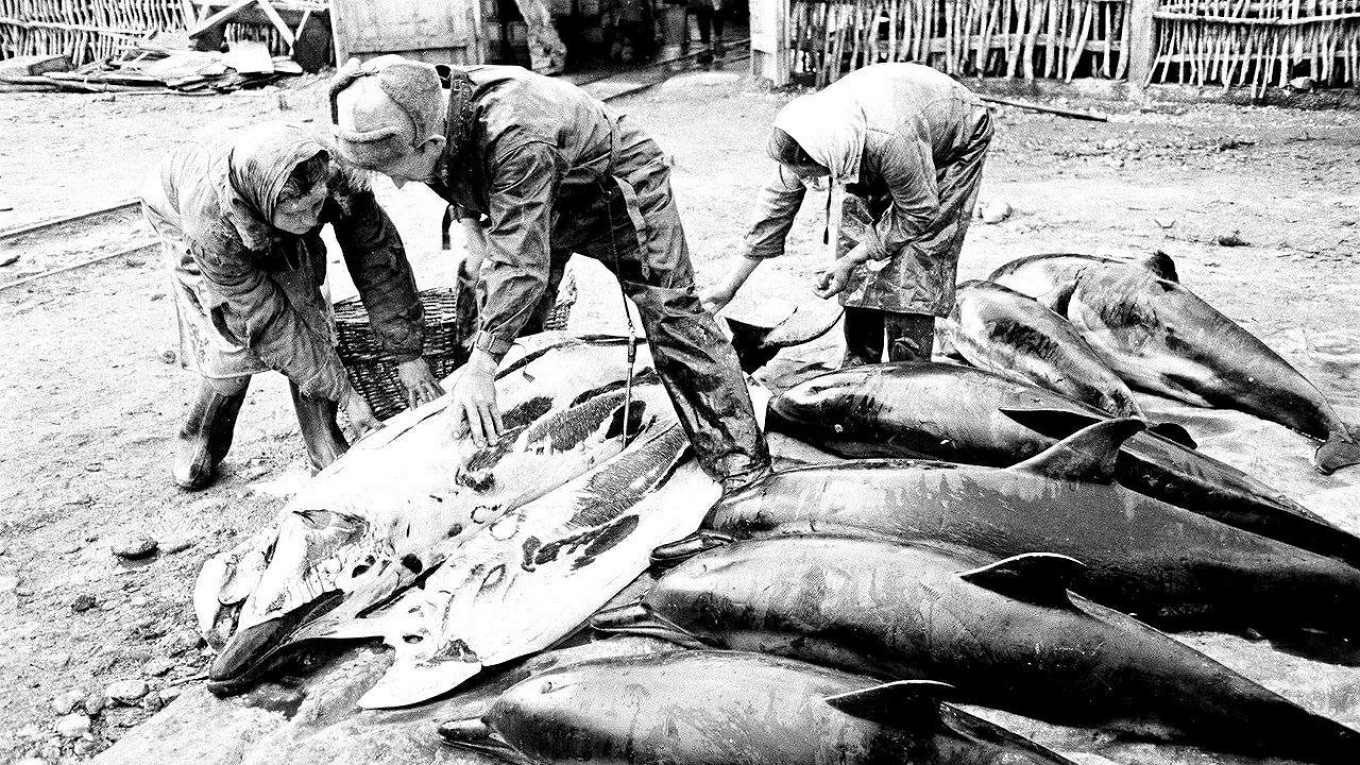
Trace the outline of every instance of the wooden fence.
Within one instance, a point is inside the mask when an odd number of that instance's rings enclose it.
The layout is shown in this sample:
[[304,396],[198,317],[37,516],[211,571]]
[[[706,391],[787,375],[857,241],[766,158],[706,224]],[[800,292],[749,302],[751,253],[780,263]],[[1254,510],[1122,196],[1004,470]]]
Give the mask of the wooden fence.
[[753,3],[753,7],[781,17],[778,23],[756,18],[752,28],[779,29],[785,61],[769,68],[821,87],[849,71],[875,62],[904,61],[923,63],[959,76],[1072,79],[1079,76],[1131,81],[1136,85],[1173,82],[1262,88],[1286,83],[1290,78],[1306,74],[1322,85],[1360,85],[1360,0],[781,0]]
[[1123,79],[1128,62],[1123,54],[1128,45],[1127,0],[981,0],[973,2],[954,0],[840,0],[808,2],[801,0],[790,4],[790,44],[794,55],[793,72],[813,76],[816,85],[821,86],[850,70],[876,62],[907,61],[927,64],[955,75],[1071,79],[1078,75]]
[[179,0],[0,0],[0,58],[34,54],[65,54],[77,65],[112,55],[133,45],[152,31],[185,29],[184,3]]
[[1154,13],[1156,48],[1149,74],[1151,81],[1250,87],[1258,93],[1268,86],[1286,84],[1292,77],[1307,76],[1324,85],[1360,85],[1360,0],[1162,0]]
[[[144,40],[154,32],[185,31],[189,15],[194,13],[189,0],[0,0],[0,59],[26,55],[66,55],[77,66],[112,56],[134,47],[139,40]],[[233,23],[226,26],[226,39],[265,40],[276,55],[287,53],[288,47],[272,26]]]

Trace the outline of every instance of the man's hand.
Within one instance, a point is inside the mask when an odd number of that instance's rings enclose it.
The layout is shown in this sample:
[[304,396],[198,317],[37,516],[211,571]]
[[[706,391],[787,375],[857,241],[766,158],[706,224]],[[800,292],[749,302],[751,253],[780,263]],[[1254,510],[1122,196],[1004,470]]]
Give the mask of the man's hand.
[[381,429],[384,425],[376,417],[366,400],[351,386],[347,386],[341,397],[339,403],[355,432],[355,441],[371,432]]
[[476,350],[472,355],[452,389],[449,409],[452,417],[451,425],[455,438],[470,434],[475,444],[480,448],[500,438],[502,426],[494,385],[497,362],[484,351]]
[[836,260],[831,267],[819,271],[816,275],[814,285],[814,294],[823,299],[827,299],[843,291],[849,282],[851,272],[857,264],[845,258]]
[[408,407],[413,408],[432,401],[443,395],[444,391],[435,377],[427,361],[422,356],[411,360],[399,363],[397,367],[398,376],[407,393],[407,401]]

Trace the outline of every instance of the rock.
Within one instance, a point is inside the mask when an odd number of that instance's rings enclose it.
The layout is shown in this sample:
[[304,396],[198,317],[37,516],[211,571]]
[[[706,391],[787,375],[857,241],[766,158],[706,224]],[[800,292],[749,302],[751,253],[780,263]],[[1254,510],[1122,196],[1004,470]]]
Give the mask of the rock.
[[165,658],[154,658],[147,662],[143,667],[143,672],[148,675],[156,677],[162,676],[166,674],[175,667],[175,662]]
[[64,738],[75,739],[89,733],[91,725],[89,717],[82,713],[70,713],[59,719],[56,725],[57,732]]
[[162,689],[159,694],[162,704],[168,704],[178,698],[182,693],[182,689],[177,686],[173,686]]
[[202,643],[202,638],[198,633],[192,630],[182,629],[174,632],[167,637],[162,644],[163,649],[171,656],[179,656],[197,650]]
[[17,576],[0,576],[0,593],[12,592],[17,591],[19,584],[19,580]]
[[159,351],[158,356],[163,363],[168,364],[174,364],[177,360],[177,353],[174,349],[166,348]]
[[160,546],[161,553],[169,554],[175,554],[190,549],[196,545],[197,541],[187,536],[185,537],[173,537],[162,542]]
[[108,699],[103,692],[95,691],[85,697],[83,704],[85,711],[88,715],[94,716],[98,715],[104,710],[108,703]]
[[136,560],[149,557],[157,551],[158,547],[157,541],[149,537],[143,536],[138,536],[115,542],[112,546],[112,553],[118,557],[129,560]]
[[152,712],[156,712],[163,708],[164,703],[159,693],[150,693],[143,698],[141,704],[142,708]]
[[1235,231],[1231,235],[1227,235],[1217,237],[1216,242],[1219,246],[1226,247],[1241,247],[1250,246],[1250,243],[1240,237],[1239,232]]
[[106,689],[105,693],[110,699],[130,706],[146,695],[149,689],[147,683],[141,680],[126,680],[110,684]]
[[1289,87],[1294,90],[1306,92],[1313,88],[1314,82],[1311,77],[1305,76],[1301,76],[1289,80]]
[[54,713],[59,716],[63,716],[71,714],[82,701],[84,694],[78,691],[69,691],[58,696],[53,700],[52,705]]
[[82,593],[74,598],[71,603],[71,609],[75,612],[79,613],[87,611],[93,608],[97,605],[97,601],[94,595],[86,593]]
[[1120,148],[1124,142],[1119,139],[1109,139],[1101,144],[1101,148],[1107,151],[1114,151]]
[[1009,218],[1012,213],[1012,208],[1007,202],[1000,200],[997,200],[986,203],[982,208],[981,220],[986,224],[998,224]]

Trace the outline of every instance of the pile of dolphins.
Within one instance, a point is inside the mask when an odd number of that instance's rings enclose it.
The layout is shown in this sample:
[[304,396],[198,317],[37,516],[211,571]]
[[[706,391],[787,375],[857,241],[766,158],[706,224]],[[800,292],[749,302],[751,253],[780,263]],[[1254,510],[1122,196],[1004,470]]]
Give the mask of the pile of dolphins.
[[[620,339],[545,333],[518,342],[496,380],[506,428],[503,439],[481,448],[450,434],[438,401],[399,415],[316,478],[283,509],[273,525],[205,563],[194,593],[200,629],[217,649],[209,687],[223,696],[246,689],[290,662],[300,645],[327,640],[382,639],[395,651],[394,663],[357,703],[364,709],[407,707],[455,693],[483,673],[581,635],[651,635],[674,643],[675,651],[596,659],[554,668],[511,686],[477,717],[445,721],[438,730],[448,744],[523,765],[592,761],[621,764],[1073,765],[1066,756],[954,706],[971,703],[1049,722],[1248,755],[1324,763],[1360,763],[1360,733],[1290,701],[1160,631],[1200,630],[1259,634],[1289,649],[1322,643],[1342,654],[1360,644],[1360,540],[1251,476],[1196,450],[1193,436],[1176,423],[1148,423],[1132,388],[1204,406],[1234,408],[1283,424],[1320,442],[1312,461],[1324,473],[1360,462],[1360,444],[1323,395],[1284,359],[1179,284],[1169,257],[1135,262],[1068,254],[1025,257],[962,289],[944,330],[950,349],[968,364],[921,362],[871,365],[816,375],[773,397],[752,383],[767,428],[799,440],[801,458],[759,483],[727,496],[698,468],[644,346],[630,369]],[[617,594],[640,588],[641,598],[620,604]]]

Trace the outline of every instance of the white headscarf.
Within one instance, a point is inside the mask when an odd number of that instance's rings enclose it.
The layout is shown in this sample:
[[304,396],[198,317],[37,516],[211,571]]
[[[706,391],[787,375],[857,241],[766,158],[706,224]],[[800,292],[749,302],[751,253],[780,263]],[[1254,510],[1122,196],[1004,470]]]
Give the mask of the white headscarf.
[[830,170],[832,184],[844,184],[857,180],[861,159],[865,149],[867,126],[865,115],[858,103],[841,95],[834,87],[820,92],[796,98],[780,110],[773,125],[791,136],[814,161]]

